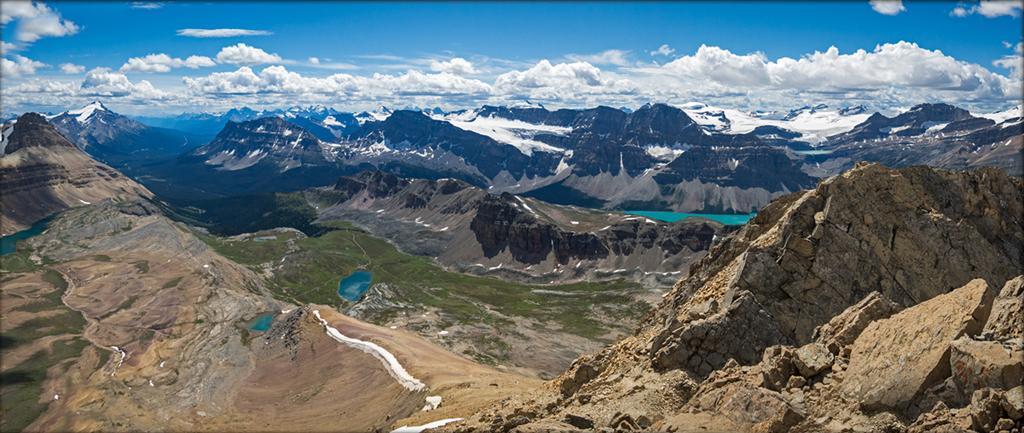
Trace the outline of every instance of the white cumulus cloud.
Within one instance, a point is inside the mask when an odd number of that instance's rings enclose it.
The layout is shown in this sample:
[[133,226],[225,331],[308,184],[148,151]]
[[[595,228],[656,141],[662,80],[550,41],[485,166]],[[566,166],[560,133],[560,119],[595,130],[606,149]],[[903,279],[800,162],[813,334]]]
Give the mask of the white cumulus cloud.
[[58,66],[62,73],[69,74],[79,74],[85,72],[85,67],[81,65],[77,65],[72,63],[64,63]]
[[243,43],[240,43],[235,45],[222,48],[215,58],[219,63],[240,64],[246,64],[250,65],[282,62],[280,55],[268,53],[262,49],[250,46]]
[[991,18],[1002,16],[1010,16],[1014,17],[1019,16],[1024,5],[1018,0],[1012,0],[1008,1],[1004,0],[983,0],[976,6],[976,12],[981,15]]
[[963,4],[958,4],[950,13],[951,16],[958,17],[965,17],[972,14],[978,14],[988,18],[994,18],[1003,16],[1014,17],[1019,17],[1024,6],[1019,0],[983,0],[969,8]]
[[72,21],[63,19],[57,12],[41,2],[27,1],[3,1],[0,5],[0,24],[5,25],[15,21],[17,25],[15,35],[16,39],[23,42],[34,42],[43,37],[58,37],[76,34],[80,28]]
[[133,97],[141,99],[152,100],[167,99],[170,95],[166,92],[158,89],[145,79],[133,84],[123,73],[113,71],[108,68],[94,68],[87,73],[77,92],[77,96],[104,97]]
[[478,73],[472,63],[463,58],[456,57],[449,60],[441,61],[435,60],[431,62],[430,67],[431,70],[437,72],[445,72],[457,75],[470,75]]
[[675,49],[671,48],[668,44],[662,44],[658,49],[650,52],[650,56],[670,56],[675,53]]
[[878,45],[871,51],[861,49],[844,55],[834,46],[823,52],[814,52],[796,59],[785,57],[772,60],[760,53],[736,54],[719,47],[701,46],[694,55],[683,56],[664,65],[632,70],[641,75],[635,78],[654,94],[666,97],[678,97],[689,94],[698,88],[710,95],[744,94],[764,98],[784,99],[788,96],[811,92],[827,97],[870,99],[882,94],[916,100],[929,99],[1006,101],[1021,97],[1020,80],[992,72],[982,66],[958,60],[939,51],[921,48],[916,43],[902,42]]
[[637,90],[635,85],[630,80],[615,77],[601,71],[598,67],[586,62],[560,63],[554,64],[545,59],[523,71],[511,71],[500,75],[495,79],[494,88],[496,94],[506,97],[553,101],[571,101],[581,97],[605,95],[609,96],[631,94]]
[[11,77],[19,77],[25,75],[31,75],[35,74],[37,69],[43,68],[48,65],[28,58],[20,55],[15,54],[10,58],[4,58],[0,59],[0,75]]
[[0,41],[0,55],[5,55],[8,53],[17,49],[17,45],[4,41]]
[[129,58],[127,62],[122,65],[120,69],[121,72],[157,72],[161,73],[170,71],[173,68],[182,68],[197,69],[203,67],[210,67],[215,66],[215,62],[208,57],[202,56],[190,56],[185,59],[171,57],[163,53],[157,54],[150,54],[146,56]]
[[1011,72],[1009,76],[1017,80],[1022,80],[1024,73],[1024,43],[1019,42],[1015,45],[1009,42],[1005,41],[1003,43],[1004,47],[1009,48],[1013,50],[1013,54],[1005,56],[993,62],[993,65],[1007,69]]
[[272,35],[272,32],[263,30],[242,29],[234,28],[202,29],[189,28],[184,29],[178,29],[177,34],[181,36],[200,38],[220,38],[246,36],[257,36]]
[[903,5],[901,0],[870,0],[871,7],[878,13],[886,15],[897,15],[902,12],[906,11],[906,7]]
[[214,73],[201,77],[185,77],[185,86],[195,94],[230,95],[278,94],[297,95],[332,95],[342,97],[364,96],[368,98],[378,96],[386,97],[401,95],[461,95],[484,94],[490,91],[490,86],[480,81],[464,78],[447,72],[428,74],[413,70],[399,75],[375,74],[369,77],[339,73],[324,77],[312,77],[289,71],[284,66],[277,65],[264,68],[258,73],[248,66],[244,66],[235,71]]

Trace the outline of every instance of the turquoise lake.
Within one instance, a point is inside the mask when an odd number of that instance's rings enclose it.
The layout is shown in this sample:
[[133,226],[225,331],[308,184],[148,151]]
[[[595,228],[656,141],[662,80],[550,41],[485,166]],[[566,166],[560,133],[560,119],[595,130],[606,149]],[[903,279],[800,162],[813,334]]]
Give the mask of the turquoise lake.
[[372,281],[372,273],[368,271],[359,270],[341,279],[339,283],[338,294],[342,298],[352,302],[357,302],[369,288]]
[[248,328],[252,331],[262,332],[266,332],[270,327],[273,321],[273,313],[266,313],[256,317],[250,324]]
[[7,236],[0,237],[0,255],[5,255],[13,253],[16,251],[16,245],[18,241],[27,239],[40,234],[47,229],[52,218],[52,217],[38,221],[29,228],[25,230],[17,232]]
[[662,211],[654,211],[626,210],[626,214],[642,216],[661,221],[668,222],[674,222],[689,218],[703,218],[715,221],[725,225],[744,225],[752,218],[756,216],[756,212],[748,214],[722,214],[700,213],[689,213]]

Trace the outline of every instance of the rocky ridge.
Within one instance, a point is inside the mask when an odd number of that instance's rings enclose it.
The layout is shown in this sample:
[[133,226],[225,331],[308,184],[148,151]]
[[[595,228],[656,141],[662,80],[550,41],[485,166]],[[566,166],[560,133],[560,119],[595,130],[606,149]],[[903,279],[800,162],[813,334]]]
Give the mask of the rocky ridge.
[[1024,345],[1019,334],[1024,239],[1022,182],[995,169],[956,173],[919,167],[895,170],[863,164],[809,191],[780,197],[741,230],[720,243],[670,292],[634,335],[595,354],[579,358],[566,373],[532,393],[516,396],[449,429],[460,431],[629,430],[672,431],[1021,431],[1020,388]]

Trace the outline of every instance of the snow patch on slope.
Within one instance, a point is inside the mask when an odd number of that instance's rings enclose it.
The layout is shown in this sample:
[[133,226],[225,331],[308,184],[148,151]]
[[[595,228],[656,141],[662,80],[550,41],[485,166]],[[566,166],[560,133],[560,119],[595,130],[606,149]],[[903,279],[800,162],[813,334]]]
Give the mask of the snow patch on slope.
[[325,329],[327,335],[339,342],[347,346],[366,352],[379,359],[390,374],[404,387],[409,390],[414,392],[426,389],[426,385],[407,372],[394,355],[382,347],[374,343],[349,337],[342,334],[335,328],[330,326],[326,320],[321,317],[318,310],[313,310],[313,313]]
[[99,101],[95,101],[79,109],[67,111],[67,114],[77,116],[76,119],[78,123],[86,123],[96,111],[108,111]]
[[523,121],[490,116],[486,117],[477,116],[476,113],[472,112],[449,116],[431,116],[436,120],[446,121],[461,129],[486,136],[500,143],[511,145],[529,157],[535,151],[555,153],[564,153],[566,150],[532,139],[539,134],[566,135],[570,133],[573,128],[552,125],[534,124]]
[[419,433],[429,429],[437,428],[453,422],[461,421],[463,418],[451,418],[447,419],[444,419],[418,426],[403,426],[390,432],[392,433]]
[[5,150],[7,146],[9,140],[9,136],[13,133],[16,123],[12,122],[9,126],[0,133],[0,158],[5,154]]
[[990,119],[994,121],[998,124],[1011,119],[1020,118],[1024,112],[1024,105],[1018,105],[1018,106],[1005,110],[999,112],[979,114],[976,116]]

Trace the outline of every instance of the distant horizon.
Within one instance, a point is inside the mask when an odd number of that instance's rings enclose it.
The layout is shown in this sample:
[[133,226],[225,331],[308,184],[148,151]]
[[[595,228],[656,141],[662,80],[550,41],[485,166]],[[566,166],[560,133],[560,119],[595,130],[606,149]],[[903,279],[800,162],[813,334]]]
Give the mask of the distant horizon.
[[[236,106],[219,110],[201,111],[162,112],[149,114],[133,114],[113,108],[108,102],[100,99],[95,99],[84,104],[65,107],[63,109],[42,111],[38,110],[13,111],[0,113],[0,118],[9,119],[28,113],[37,113],[50,116],[57,115],[93,104],[98,102],[111,111],[133,118],[152,118],[157,119],[178,117],[188,115],[223,115],[233,110],[251,110],[255,112],[282,112],[294,109],[307,109],[321,107],[341,113],[355,114],[378,111],[383,108],[392,111],[426,111],[442,108],[434,106],[393,106],[381,105],[373,108],[358,110],[339,108],[328,103],[298,104],[269,107]],[[588,106],[578,106],[553,108],[542,104],[535,104],[539,107],[551,111],[560,109],[585,110],[604,106],[625,111],[635,111],[647,105],[663,104],[684,110],[687,104],[703,104],[708,107],[719,109],[730,109],[753,114],[758,109],[744,110],[729,106],[708,104],[697,101],[679,104],[652,101],[636,106],[614,106],[601,104]],[[968,108],[940,101],[934,101],[887,109],[876,109],[864,104],[837,106],[827,104],[822,110],[836,111],[849,108],[863,107],[867,113],[876,112],[889,116],[898,114],[919,105],[928,104],[947,104],[966,109]],[[530,101],[512,101],[507,104],[490,104],[486,103],[471,107],[443,111],[448,114],[475,110],[486,106],[513,107],[518,103],[530,103]],[[1024,103],[1009,103],[1003,108],[982,111],[967,109],[974,114],[987,114],[1008,111],[1016,108],[1024,110]],[[785,109],[769,110],[759,110],[773,113],[786,113],[803,109],[814,108],[813,104],[802,104]]]
[[821,103],[834,107],[864,105],[876,111],[889,112],[926,102],[943,102],[980,112],[1000,111],[1024,100],[1020,1],[923,2],[884,0],[855,2],[743,3],[715,2],[644,3],[315,3],[5,2],[2,14],[2,112],[57,112],[99,98],[122,114],[141,116],[223,111],[244,105],[259,109],[321,104],[356,112],[384,106],[439,107],[447,111],[530,100],[554,109],[598,106],[637,107],[649,101],[679,105],[690,101],[743,110],[783,110]]

